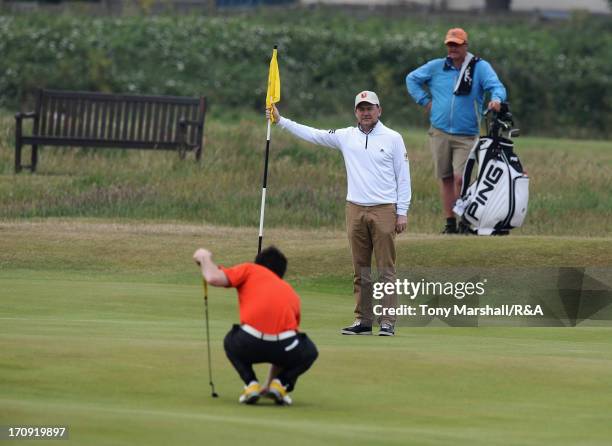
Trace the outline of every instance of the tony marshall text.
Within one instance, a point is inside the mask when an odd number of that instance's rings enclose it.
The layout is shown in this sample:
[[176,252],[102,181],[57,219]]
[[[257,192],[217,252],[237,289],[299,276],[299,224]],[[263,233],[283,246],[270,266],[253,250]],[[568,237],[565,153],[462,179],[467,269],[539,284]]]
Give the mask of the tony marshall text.
[[526,316],[543,316],[544,314],[541,305],[523,305],[517,304],[493,306],[487,305],[483,307],[469,307],[466,305],[455,305],[447,307],[432,307],[424,305],[401,305],[397,307],[384,308],[382,305],[375,305],[373,308],[375,315],[380,316],[386,315],[395,316],[429,316],[447,318],[451,316],[499,316],[503,317]]

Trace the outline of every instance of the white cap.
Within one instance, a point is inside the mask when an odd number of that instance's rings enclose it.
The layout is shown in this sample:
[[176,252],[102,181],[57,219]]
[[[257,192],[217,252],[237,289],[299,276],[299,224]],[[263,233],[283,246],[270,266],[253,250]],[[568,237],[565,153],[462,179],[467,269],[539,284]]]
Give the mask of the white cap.
[[363,91],[359,93],[358,93],[355,98],[355,109],[360,102],[366,102],[371,104],[380,106],[380,103],[377,94],[371,91]]

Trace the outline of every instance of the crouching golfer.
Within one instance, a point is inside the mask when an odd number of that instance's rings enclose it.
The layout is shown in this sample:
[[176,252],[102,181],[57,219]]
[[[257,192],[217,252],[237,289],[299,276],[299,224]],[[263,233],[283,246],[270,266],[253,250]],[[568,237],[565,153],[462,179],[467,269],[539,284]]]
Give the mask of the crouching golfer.
[[[234,325],[223,340],[226,354],[245,384],[244,390],[239,399],[239,403],[254,404],[264,393],[280,405],[290,405],[292,401],[288,393],[294,389],[298,377],[311,367],[318,355],[316,347],[306,334],[298,332],[300,320],[300,298],[290,285],[282,279],[287,267],[287,259],[276,247],[268,247],[256,256],[254,263],[244,263],[229,268],[219,267],[212,260],[212,253],[204,249],[198,249],[192,258],[200,265],[205,280],[213,286],[238,288],[240,325]],[[269,381],[263,389],[260,385],[252,367],[256,363],[272,363]]]

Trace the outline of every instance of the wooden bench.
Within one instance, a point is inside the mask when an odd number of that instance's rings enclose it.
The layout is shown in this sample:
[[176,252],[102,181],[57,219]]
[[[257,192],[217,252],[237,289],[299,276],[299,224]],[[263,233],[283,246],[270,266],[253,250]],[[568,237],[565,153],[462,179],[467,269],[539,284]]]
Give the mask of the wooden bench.
[[[176,150],[182,159],[188,151],[194,151],[197,162],[201,159],[206,105],[205,97],[195,98],[168,96],[151,96],[48,90],[39,90],[34,113],[16,113],[15,173],[20,172],[24,168],[29,168],[33,173],[37,166],[39,146],[66,146],[135,149],[168,150]],[[31,145],[31,165],[21,165],[22,149],[23,145]],[[32,132],[31,136],[23,136],[23,119],[33,119]]]

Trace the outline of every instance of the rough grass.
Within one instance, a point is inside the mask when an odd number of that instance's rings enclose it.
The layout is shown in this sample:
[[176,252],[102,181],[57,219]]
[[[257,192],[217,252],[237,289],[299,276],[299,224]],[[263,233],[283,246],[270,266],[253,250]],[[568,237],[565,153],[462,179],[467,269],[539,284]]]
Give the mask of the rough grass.
[[[117,218],[196,222],[235,226],[258,226],[265,137],[265,121],[257,116],[243,115],[230,120],[212,115],[207,121],[204,160],[200,167],[191,160],[179,161],[177,154],[162,152],[43,148],[41,154],[38,174],[13,175],[14,124],[11,116],[3,115],[0,125],[0,218],[71,217]],[[606,141],[583,141],[525,137],[516,141],[517,150],[532,179],[529,211],[525,226],[514,233],[525,235],[561,235],[608,236],[612,231],[612,145]],[[338,152],[300,142],[278,129],[273,129],[266,213],[266,227],[343,228],[346,181],[343,162]],[[409,221],[409,231],[415,233],[437,233],[442,224],[437,185],[432,176],[431,157],[427,145],[426,132],[391,121],[390,125],[401,130],[408,148],[411,165],[413,200]],[[353,120],[347,114],[312,124],[329,127],[349,124]]]
[[[210,246],[220,262],[228,264],[252,257],[256,249],[256,229],[178,223],[153,224],[51,219],[33,222],[0,222],[0,424],[68,424],[73,443],[92,445],[238,444],[271,445],[365,444],[480,445],[605,445],[612,434],[611,328],[401,328],[394,339],[339,337],[336,329],[349,321],[352,309],[348,248],[342,231],[271,229],[265,239],[288,251],[290,279],[297,287],[303,302],[303,328],[316,341],[321,355],[315,365],[298,383],[292,408],[238,406],[236,399],[242,385],[224,355],[221,339],[236,317],[235,291],[210,288],[211,338],[214,380],[220,399],[209,398],[201,284],[190,256],[197,245]],[[611,239],[564,237],[461,238],[438,236],[402,236],[398,248],[400,265],[461,265],[466,254],[478,265],[519,263],[523,266],[602,266],[612,264]]]

